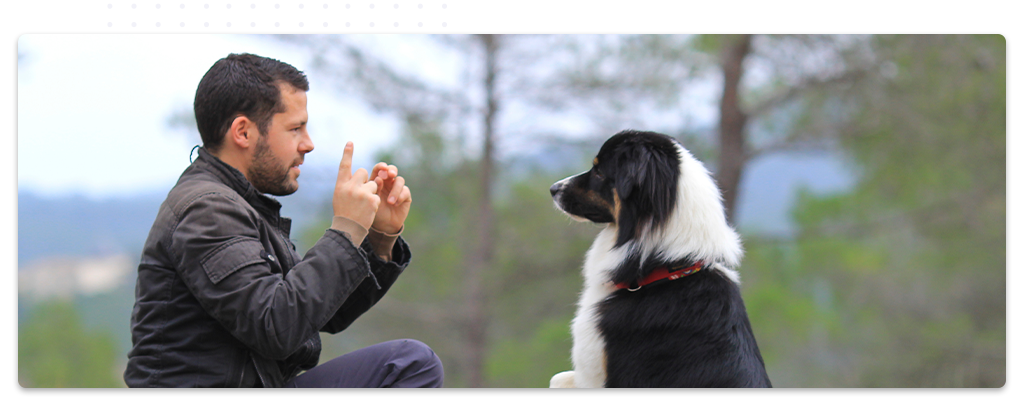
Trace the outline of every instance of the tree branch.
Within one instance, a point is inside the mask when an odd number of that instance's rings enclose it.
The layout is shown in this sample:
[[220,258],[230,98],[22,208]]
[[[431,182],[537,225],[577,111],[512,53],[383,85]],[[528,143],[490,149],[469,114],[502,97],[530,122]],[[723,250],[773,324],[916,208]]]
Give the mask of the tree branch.
[[284,42],[294,43],[312,50],[313,58],[313,68],[326,74],[335,80],[340,91],[353,91],[378,112],[388,111],[407,115],[411,114],[436,116],[449,113],[454,109],[465,109],[470,107],[468,100],[457,91],[432,85],[423,79],[394,68],[385,61],[376,57],[367,51],[364,46],[354,42],[331,36],[317,36],[296,38],[290,35],[276,36]]
[[766,145],[760,147],[756,149],[749,151],[745,157],[746,160],[751,160],[755,158],[766,154],[778,152],[809,151],[826,151],[835,148],[825,141],[811,141],[804,139],[796,139],[789,137],[782,140]]
[[782,104],[786,103],[799,97],[807,92],[824,88],[857,81],[867,75],[869,68],[861,68],[850,70],[838,75],[824,78],[814,78],[793,86],[789,86],[784,90],[772,96],[753,107],[747,112],[747,116],[754,118],[761,116]]

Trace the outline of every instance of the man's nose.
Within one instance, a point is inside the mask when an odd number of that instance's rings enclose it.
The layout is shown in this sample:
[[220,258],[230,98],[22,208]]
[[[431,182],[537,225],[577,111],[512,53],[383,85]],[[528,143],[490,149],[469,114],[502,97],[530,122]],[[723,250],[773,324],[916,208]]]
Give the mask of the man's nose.
[[311,139],[307,133],[302,140],[299,145],[299,151],[304,154],[313,151],[314,145]]

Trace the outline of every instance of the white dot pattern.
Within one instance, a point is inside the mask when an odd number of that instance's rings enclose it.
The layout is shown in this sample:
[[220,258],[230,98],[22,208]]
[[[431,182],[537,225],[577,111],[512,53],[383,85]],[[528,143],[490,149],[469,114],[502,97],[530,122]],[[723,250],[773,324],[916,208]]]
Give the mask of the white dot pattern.
[[411,32],[424,33],[447,29],[447,3],[384,3],[379,7],[374,3],[311,3],[312,7],[306,7],[305,3],[242,3],[239,7],[232,3],[172,3],[165,7],[163,3],[113,3],[85,4],[94,8],[92,12],[100,15],[94,23],[86,23],[109,33],[158,33],[163,32],[186,33],[224,33],[239,32],[254,33],[270,31],[277,33],[329,33],[343,31],[347,33],[371,32],[378,33],[404,33]]

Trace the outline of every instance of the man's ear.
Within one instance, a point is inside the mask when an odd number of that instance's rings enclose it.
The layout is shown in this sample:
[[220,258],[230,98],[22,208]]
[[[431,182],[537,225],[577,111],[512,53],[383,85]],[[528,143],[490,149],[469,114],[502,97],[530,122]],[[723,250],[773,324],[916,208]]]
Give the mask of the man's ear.
[[243,149],[247,149],[255,145],[258,133],[255,123],[247,117],[243,115],[238,115],[232,122],[226,135],[225,140],[230,142],[237,147]]

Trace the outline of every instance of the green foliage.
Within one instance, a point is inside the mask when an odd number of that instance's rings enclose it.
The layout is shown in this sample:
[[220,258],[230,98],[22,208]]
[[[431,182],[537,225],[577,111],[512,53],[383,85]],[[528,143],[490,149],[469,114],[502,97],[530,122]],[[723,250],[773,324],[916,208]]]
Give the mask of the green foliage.
[[72,303],[60,301],[49,301],[36,306],[30,311],[31,315],[24,323],[19,325],[18,338],[18,381],[25,388],[96,388],[123,387],[116,366],[116,347],[112,334],[104,331],[87,331],[83,325],[79,314]]
[[863,173],[859,183],[851,193],[829,196],[802,194],[793,215],[801,230],[796,240],[785,244],[749,242],[744,291],[755,330],[773,381],[782,386],[930,387],[999,387],[1005,383],[1005,216],[1005,43],[1000,36],[896,36],[876,38],[875,48],[888,72],[852,92],[845,102],[851,112],[838,139]]
[[77,312],[80,316],[86,330],[101,330],[111,333],[117,344],[117,362],[122,364],[127,362],[127,355],[131,347],[131,336],[130,317],[134,306],[135,280],[133,279],[108,292],[76,297],[74,301]]
[[553,373],[572,369],[569,355],[571,350],[570,317],[551,319],[542,323],[534,332],[532,336],[524,341],[514,337],[501,338],[493,345],[491,353],[487,358],[486,375],[492,387],[547,387]]

